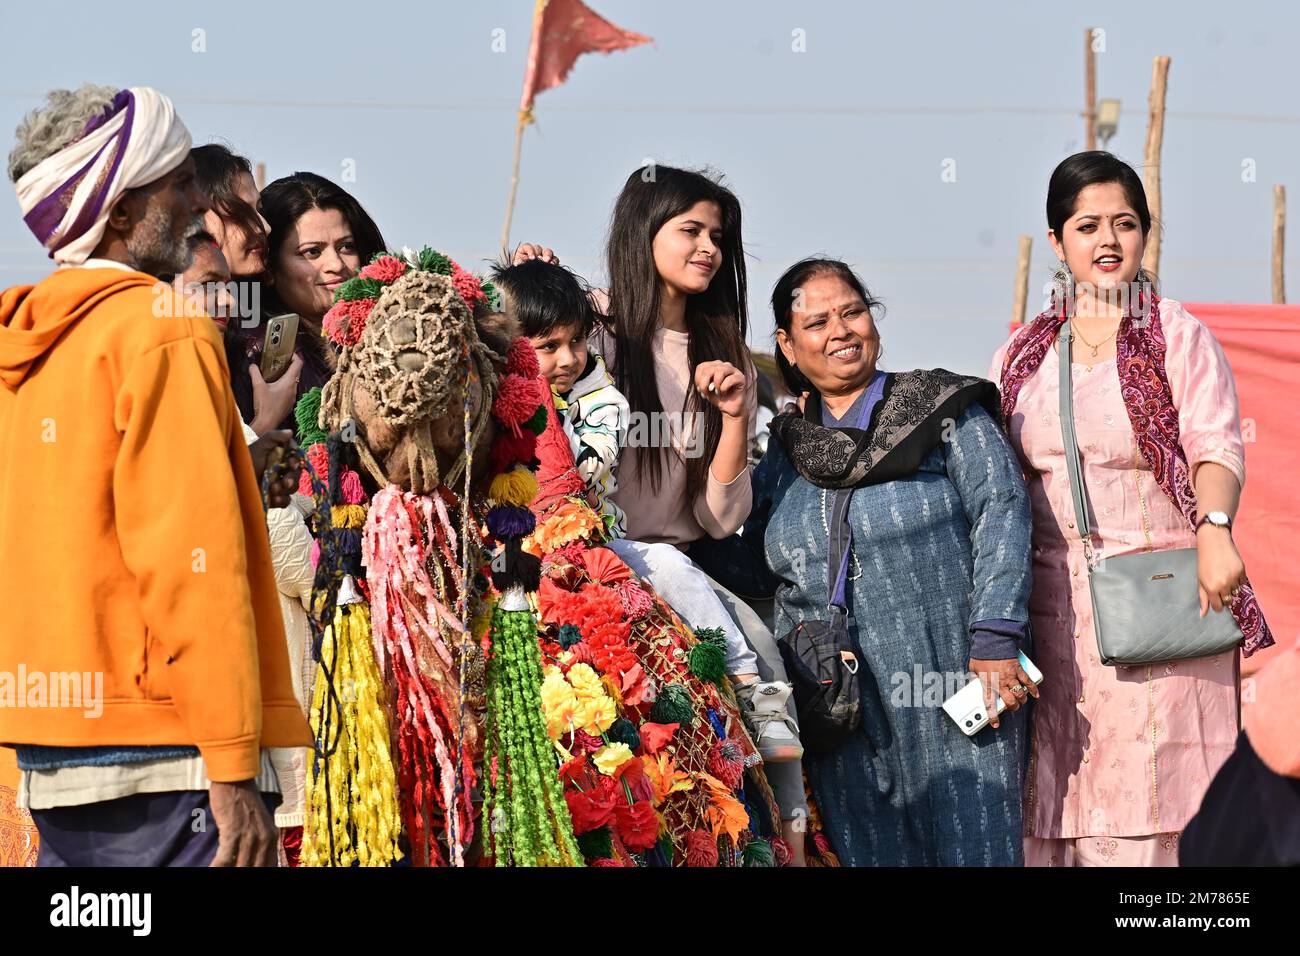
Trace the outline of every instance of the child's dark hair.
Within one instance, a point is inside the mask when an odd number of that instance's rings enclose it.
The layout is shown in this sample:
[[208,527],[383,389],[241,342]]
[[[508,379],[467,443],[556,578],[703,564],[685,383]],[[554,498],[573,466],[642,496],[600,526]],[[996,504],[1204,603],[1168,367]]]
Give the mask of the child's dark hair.
[[594,321],[588,286],[582,279],[563,266],[534,259],[512,266],[499,262],[492,269],[492,282],[504,293],[510,311],[520,324],[524,334],[531,338],[546,335],[558,327],[579,324],[584,335],[590,332]]

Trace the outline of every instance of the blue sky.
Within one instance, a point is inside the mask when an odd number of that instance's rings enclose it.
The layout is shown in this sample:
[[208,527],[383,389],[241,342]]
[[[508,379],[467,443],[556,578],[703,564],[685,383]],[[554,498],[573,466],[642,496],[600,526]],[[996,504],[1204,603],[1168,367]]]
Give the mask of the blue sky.
[[[513,238],[548,242],[575,270],[600,283],[608,215],[623,178],[643,160],[720,169],[743,201],[751,290],[751,344],[770,349],[772,323],[765,301],[780,271],[805,254],[826,253],[850,260],[889,309],[882,325],[888,368],[936,366],[983,374],[1010,318],[1018,235],[1034,236],[1031,306],[1054,264],[1044,236],[1045,185],[1055,163],[1083,145],[1083,29],[1104,28],[1106,50],[1098,55],[1098,95],[1124,101],[1114,152],[1140,165],[1153,56],[1172,56],[1162,171],[1165,233],[1161,274],[1164,294],[1187,301],[1268,302],[1273,183],[1289,187],[1293,223],[1300,220],[1300,66],[1293,47],[1300,23],[1297,5],[1193,2],[1095,3],[1083,8],[1029,2],[865,4],[755,0],[724,2],[590,0],[596,10],[621,26],[654,37],[655,45],[580,60],[566,85],[538,96],[536,126],[527,130]],[[313,4],[136,2],[116,7],[80,2],[6,8],[8,49],[0,79],[0,128],[6,136],[49,88],[92,82],[154,85],[171,96],[198,143],[220,140],[267,165],[268,179],[305,168],[345,182],[378,221],[390,244],[435,245],[475,269],[494,256],[500,233],[533,3],[529,0],[362,5],[319,2]],[[0,285],[35,281],[50,265],[23,225],[11,190],[0,203]],[[1293,297],[1300,292],[1300,240],[1291,239],[1288,271]],[[505,52],[493,52],[494,30],[504,30]],[[947,160],[955,162],[956,182],[942,181]],[[1253,161],[1255,182],[1242,182],[1245,161]]]

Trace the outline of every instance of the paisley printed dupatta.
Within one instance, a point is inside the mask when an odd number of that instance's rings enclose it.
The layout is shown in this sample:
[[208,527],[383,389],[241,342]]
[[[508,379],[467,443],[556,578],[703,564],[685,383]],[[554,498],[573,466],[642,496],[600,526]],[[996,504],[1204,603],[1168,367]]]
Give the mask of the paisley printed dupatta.
[[[1197,516],[1195,491],[1191,481],[1189,465],[1180,441],[1179,420],[1165,366],[1166,342],[1159,314],[1159,296],[1147,289],[1138,296],[1136,305],[1121,321],[1117,336],[1117,366],[1123,399],[1140,451],[1163,492],[1185,516],[1191,528],[1195,529]],[[1007,428],[1021,388],[1041,364],[1065,320],[1064,309],[1058,303],[1038,316],[1008,347],[1000,377],[1003,421]],[[1243,634],[1242,649],[1245,657],[1276,643],[1248,581],[1231,604],[1231,612]]]

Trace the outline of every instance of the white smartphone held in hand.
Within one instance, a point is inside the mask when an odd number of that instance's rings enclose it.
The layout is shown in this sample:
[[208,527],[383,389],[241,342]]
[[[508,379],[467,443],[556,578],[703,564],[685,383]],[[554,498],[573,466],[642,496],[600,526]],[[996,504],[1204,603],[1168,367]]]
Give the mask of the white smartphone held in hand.
[[[985,703],[983,686],[980,679],[977,677],[943,703],[943,708],[966,736],[972,736],[989,724],[989,716]],[[1018,655],[1020,665],[1036,687],[1044,681],[1042,674],[1023,652]],[[999,694],[996,701],[997,712],[1000,716],[1007,707]]]

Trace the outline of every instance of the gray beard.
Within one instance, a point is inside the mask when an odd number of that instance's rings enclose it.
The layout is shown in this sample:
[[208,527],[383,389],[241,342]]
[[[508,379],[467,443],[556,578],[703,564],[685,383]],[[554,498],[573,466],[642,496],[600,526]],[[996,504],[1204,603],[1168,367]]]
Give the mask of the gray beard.
[[192,259],[192,244],[194,236],[205,228],[202,219],[196,217],[181,239],[175,239],[171,228],[172,223],[160,215],[151,215],[140,223],[126,242],[127,251],[133,266],[139,271],[169,282],[188,268]]

